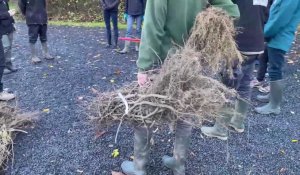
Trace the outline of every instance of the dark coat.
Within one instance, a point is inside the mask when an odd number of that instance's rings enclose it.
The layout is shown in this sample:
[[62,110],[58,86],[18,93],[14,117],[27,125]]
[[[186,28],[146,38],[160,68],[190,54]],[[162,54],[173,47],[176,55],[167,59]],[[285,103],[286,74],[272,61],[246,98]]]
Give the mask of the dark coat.
[[10,33],[14,31],[15,29],[14,30],[14,25],[13,25],[15,21],[14,21],[13,17],[10,16],[8,12],[9,10],[8,0],[0,0],[0,31],[2,35]]
[[119,3],[120,5],[120,0],[101,0],[101,2],[100,2],[102,6],[103,10],[116,11],[118,11]]
[[262,6],[258,5],[253,5],[253,1],[251,0],[234,0],[233,2],[237,4],[239,8],[240,12],[240,18],[237,24],[238,30],[239,31],[236,37],[236,40],[238,48],[241,52],[254,53],[252,54],[258,53],[264,51],[264,26],[266,22],[267,18],[267,7]]
[[125,13],[127,13],[129,15],[136,16],[140,16],[144,15],[145,11],[146,4],[146,0],[126,0],[125,7]]
[[18,4],[22,14],[26,17],[26,22],[28,25],[33,24],[47,24],[48,20],[46,6],[46,0],[19,0]]

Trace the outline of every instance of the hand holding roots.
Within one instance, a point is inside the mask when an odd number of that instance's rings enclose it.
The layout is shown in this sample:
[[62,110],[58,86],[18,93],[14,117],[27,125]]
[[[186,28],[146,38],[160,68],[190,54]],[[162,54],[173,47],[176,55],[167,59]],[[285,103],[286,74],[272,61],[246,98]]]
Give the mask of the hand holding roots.
[[100,93],[90,106],[93,121],[103,126],[122,121],[127,122],[150,126],[159,125],[166,123],[174,122],[180,119],[187,121],[193,125],[199,126],[203,120],[207,119],[209,120],[218,116],[220,111],[236,94],[234,90],[229,89],[217,80],[217,76],[220,70],[225,67],[229,68],[232,62],[237,60],[241,62],[242,58],[236,47],[234,39],[235,32],[232,20],[222,10],[214,8],[209,8],[197,16],[194,27],[192,29],[190,36],[183,47],[177,48],[175,53],[169,55],[161,67],[159,73],[153,75],[153,80],[149,86],[141,89],[136,82],[130,84],[114,92]]

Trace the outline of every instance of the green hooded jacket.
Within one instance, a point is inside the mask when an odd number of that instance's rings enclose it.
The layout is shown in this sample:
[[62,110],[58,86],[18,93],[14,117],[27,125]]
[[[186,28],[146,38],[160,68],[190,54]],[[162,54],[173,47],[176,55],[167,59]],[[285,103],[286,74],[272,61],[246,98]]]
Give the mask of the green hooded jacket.
[[174,44],[182,46],[188,35],[194,23],[195,18],[198,13],[206,9],[209,3],[213,6],[221,8],[228,12],[229,15],[235,17],[239,17],[239,11],[237,5],[233,4],[231,0],[209,0],[209,2],[206,0],[148,0],[146,5],[145,18],[142,34],[139,56],[137,61],[137,65],[140,71],[145,71],[153,69],[157,65],[163,62],[167,55],[169,51]]

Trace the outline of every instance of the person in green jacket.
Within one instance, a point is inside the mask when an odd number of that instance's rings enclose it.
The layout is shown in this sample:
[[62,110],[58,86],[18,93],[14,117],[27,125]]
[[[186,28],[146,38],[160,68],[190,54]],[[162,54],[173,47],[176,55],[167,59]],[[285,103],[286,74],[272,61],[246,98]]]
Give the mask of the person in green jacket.
[[[163,62],[172,46],[177,45],[183,45],[194,23],[195,18],[198,13],[206,9],[209,5],[207,0],[188,1],[178,0],[148,0],[146,6],[144,26],[142,33],[140,49],[137,65],[139,69],[138,77],[138,84],[142,87],[149,83],[149,78],[147,72],[158,67],[161,62]],[[145,127],[135,126],[134,131],[134,161],[126,161],[122,163],[121,167],[124,173],[128,175],[146,175],[146,164],[147,166],[150,144],[151,132]],[[192,126],[183,121],[178,121],[176,128],[176,136],[174,146],[173,157],[165,156],[163,158],[164,165],[171,169],[175,175],[185,175],[185,166],[186,154],[189,144]],[[210,0],[209,2],[212,6],[219,7],[227,11],[232,17],[239,17],[239,11],[237,6],[233,4],[231,0]]]
[[267,47],[269,58],[269,65],[268,70],[270,81],[270,92],[265,98],[270,102],[262,107],[255,108],[255,111],[261,114],[280,114],[280,107],[282,99],[283,93],[283,79],[282,70],[284,63],[284,57],[291,47],[293,42],[295,38],[295,33],[300,22],[300,0],[275,0],[271,7],[269,19],[265,26],[264,33],[265,37],[267,41]]

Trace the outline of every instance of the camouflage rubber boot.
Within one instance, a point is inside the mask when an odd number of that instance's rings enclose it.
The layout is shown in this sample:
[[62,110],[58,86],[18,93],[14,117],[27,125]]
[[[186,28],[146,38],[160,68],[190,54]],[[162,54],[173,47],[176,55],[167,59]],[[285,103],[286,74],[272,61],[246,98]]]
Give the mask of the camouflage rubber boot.
[[42,42],[43,56],[44,59],[48,60],[52,60],[55,58],[49,54],[49,52],[47,42]]
[[192,126],[183,121],[178,121],[177,123],[175,139],[173,155],[173,157],[168,156],[164,156],[162,159],[164,165],[172,170],[174,175],[185,175],[185,164],[187,155],[187,151],[189,147],[192,128]]
[[231,120],[229,124],[230,127],[234,128],[237,132],[241,133],[244,132],[245,128],[244,124],[244,120],[245,120],[249,105],[245,100],[239,99],[236,102],[235,107],[235,111],[234,115]]
[[150,150],[150,139],[152,135],[152,131],[148,129],[145,127],[135,127],[134,140],[134,160],[132,161],[124,161],[121,166],[123,172],[127,175],[146,175],[146,166],[148,162],[148,158]]
[[255,110],[257,113],[264,114],[279,114],[280,112],[280,106],[282,101],[283,89],[283,80],[279,80],[275,81],[271,81],[270,84],[270,99],[269,103],[264,106],[255,108]]
[[30,44],[31,52],[31,59],[32,63],[37,64],[35,63],[39,63],[42,61],[37,57],[36,52],[36,45],[34,44]]

